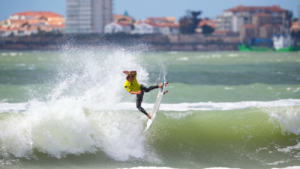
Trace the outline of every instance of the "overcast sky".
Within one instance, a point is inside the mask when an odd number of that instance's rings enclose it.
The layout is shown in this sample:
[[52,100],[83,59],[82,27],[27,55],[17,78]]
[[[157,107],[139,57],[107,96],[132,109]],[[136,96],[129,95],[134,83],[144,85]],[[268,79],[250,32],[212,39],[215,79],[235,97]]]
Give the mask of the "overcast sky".
[[[228,9],[234,7],[238,5],[253,6],[264,6],[279,5],[283,8],[293,11],[294,17],[298,17],[299,15],[298,9],[299,11],[300,0],[113,0],[114,5],[113,8],[114,8],[113,12],[117,14],[123,14],[126,9],[130,15],[137,19],[142,19],[147,17],[174,16],[178,19],[185,14],[186,10],[198,10],[202,11],[201,17],[205,17],[214,18],[218,15],[222,13],[223,10]],[[66,10],[65,0],[0,0],[0,20],[4,20],[8,18],[8,16],[14,13],[25,11],[52,11],[61,14],[64,16],[66,15],[65,9]]]

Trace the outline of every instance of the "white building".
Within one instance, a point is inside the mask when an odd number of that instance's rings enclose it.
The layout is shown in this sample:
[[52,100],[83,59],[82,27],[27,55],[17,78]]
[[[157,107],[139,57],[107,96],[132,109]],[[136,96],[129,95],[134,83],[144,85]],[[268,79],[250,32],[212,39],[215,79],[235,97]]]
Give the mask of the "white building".
[[67,24],[66,33],[104,33],[104,29],[105,25],[111,22],[112,22],[112,0],[66,0],[67,14]]
[[131,33],[131,26],[129,24],[117,23],[113,22],[111,23],[106,25],[105,28],[105,33],[109,33],[109,34],[122,32],[127,33]]
[[136,24],[134,30],[130,33],[135,34],[160,34],[164,35],[177,34],[179,33],[179,28],[174,26],[160,25],[161,24],[151,23],[141,22],[143,23]]

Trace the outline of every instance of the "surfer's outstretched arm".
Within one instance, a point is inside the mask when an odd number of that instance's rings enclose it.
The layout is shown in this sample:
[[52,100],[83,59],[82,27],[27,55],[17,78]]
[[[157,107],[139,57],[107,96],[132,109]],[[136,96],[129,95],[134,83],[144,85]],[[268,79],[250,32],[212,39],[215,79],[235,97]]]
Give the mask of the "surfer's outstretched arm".
[[138,74],[136,73],[138,72],[134,70],[132,71],[125,71],[127,70],[123,71],[123,73],[127,75],[131,73],[134,75]]

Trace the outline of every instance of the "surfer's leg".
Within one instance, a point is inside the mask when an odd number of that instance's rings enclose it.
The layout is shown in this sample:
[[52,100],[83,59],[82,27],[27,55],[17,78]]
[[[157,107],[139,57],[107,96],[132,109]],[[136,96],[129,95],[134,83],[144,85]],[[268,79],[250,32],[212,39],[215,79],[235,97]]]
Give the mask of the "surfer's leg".
[[156,89],[160,87],[158,85],[154,86],[151,86],[148,88],[143,85],[141,85],[141,91],[144,92],[148,92],[154,89]]
[[141,106],[141,104],[143,100],[143,94],[138,94],[136,100],[136,105],[137,109],[143,113],[148,116],[148,114]]

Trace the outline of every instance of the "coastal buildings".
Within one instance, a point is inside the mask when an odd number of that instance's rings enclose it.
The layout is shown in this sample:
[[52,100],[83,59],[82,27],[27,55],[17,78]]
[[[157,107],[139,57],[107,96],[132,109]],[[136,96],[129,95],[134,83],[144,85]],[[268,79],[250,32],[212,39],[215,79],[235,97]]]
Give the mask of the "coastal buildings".
[[13,14],[6,20],[0,22],[0,36],[5,36],[3,37],[10,36],[28,36],[33,34],[37,34],[40,32],[44,32],[63,33],[65,28],[65,19],[62,15],[52,12],[41,12],[31,11],[27,11],[25,12],[21,12]]
[[262,7],[264,6],[245,6],[239,5],[239,6],[225,10],[222,15],[217,16],[217,20],[218,24],[216,28],[216,30],[224,30],[231,31],[237,33],[239,33],[241,27],[245,24],[252,24],[253,17],[259,13],[263,13],[269,15],[269,16],[271,20],[271,24],[278,24],[282,25],[286,16],[286,14],[287,10],[283,9],[279,6],[276,6],[278,5]]
[[66,33],[74,34],[89,33],[104,33],[104,29],[105,25],[113,21],[112,14],[112,0],[66,0],[67,16],[67,24]]
[[129,24],[123,23],[113,22],[111,23],[106,25],[105,28],[105,33],[111,34],[116,33],[122,33],[120,32],[127,33],[131,33],[131,25]]
[[134,25],[134,30],[130,33],[135,34],[152,34],[171,35],[175,35],[179,34],[179,23],[177,22],[175,17],[149,17],[145,19],[137,22]]
[[143,20],[137,21],[135,21],[132,17],[124,15],[113,15],[114,19],[115,20],[111,23],[106,25],[105,28],[105,33],[119,33],[119,32],[135,34],[155,34],[162,35],[179,34],[179,23],[177,22],[175,17],[149,17]]

